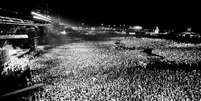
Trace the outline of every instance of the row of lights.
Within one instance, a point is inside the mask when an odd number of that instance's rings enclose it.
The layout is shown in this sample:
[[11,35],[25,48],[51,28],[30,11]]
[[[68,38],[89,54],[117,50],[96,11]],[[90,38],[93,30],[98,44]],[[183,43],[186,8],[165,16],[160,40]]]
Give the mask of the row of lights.
[[[106,25],[102,23],[101,25],[100,23],[100,26],[107,27],[117,27],[117,26],[121,27],[125,27],[126,25],[126,24],[114,25],[116,24],[112,25]],[[88,25],[85,23],[81,23],[81,27],[82,26]]]
[[101,26],[113,27],[117,27],[117,26],[121,27],[125,27],[126,25],[125,24],[115,25],[107,25],[101,24]]

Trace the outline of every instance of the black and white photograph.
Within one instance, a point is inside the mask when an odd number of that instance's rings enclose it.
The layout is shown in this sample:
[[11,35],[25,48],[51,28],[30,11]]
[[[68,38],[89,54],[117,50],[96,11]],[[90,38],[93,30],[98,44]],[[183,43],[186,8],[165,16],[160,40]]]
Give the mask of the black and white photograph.
[[201,101],[201,19],[199,2],[192,1],[177,1],[129,0],[95,0],[91,1],[79,0],[2,0],[0,2],[0,101]]

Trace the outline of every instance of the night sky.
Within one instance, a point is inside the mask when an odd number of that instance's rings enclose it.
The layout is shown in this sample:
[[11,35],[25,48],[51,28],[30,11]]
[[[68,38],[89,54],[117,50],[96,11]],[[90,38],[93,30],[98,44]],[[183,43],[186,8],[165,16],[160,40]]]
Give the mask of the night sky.
[[201,18],[200,14],[200,8],[197,2],[189,2],[181,1],[183,2],[167,1],[153,1],[155,2],[149,0],[145,1],[141,0],[141,1],[134,0],[130,1],[123,0],[119,1],[119,0],[114,1],[104,0],[99,0],[88,1],[84,0],[80,1],[76,0],[35,0],[29,1],[31,0],[5,0],[7,1],[0,4],[0,8],[5,8],[17,11],[22,13],[17,14],[17,15],[29,18],[30,10],[35,9],[45,9],[49,10],[51,14],[57,15],[69,20],[77,22],[83,22],[89,25],[100,25],[101,23],[108,24],[120,24],[139,25],[143,25],[150,26],[148,25],[176,26],[195,26],[197,29]]

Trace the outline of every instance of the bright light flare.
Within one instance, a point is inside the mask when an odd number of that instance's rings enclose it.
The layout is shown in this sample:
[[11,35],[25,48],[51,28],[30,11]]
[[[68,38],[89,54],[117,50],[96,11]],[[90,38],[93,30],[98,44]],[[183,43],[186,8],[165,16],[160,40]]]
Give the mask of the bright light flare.
[[51,21],[51,18],[47,17],[43,15],[32,11],[31,13],[33,16],[34,17],[35,15],[35,18],[46,19],[44,20]]
[[51,20],[45,19],[37,16],[33,16],[34,19],[43,20],[44,21],[51,22]]
[[139,30],[143,29],[142,28],[142,26],[133,26],[135,27],[130,26],[130,29]]
[[65,31],[61,31],[60,34],[65,35],[68,33],[64,30]]

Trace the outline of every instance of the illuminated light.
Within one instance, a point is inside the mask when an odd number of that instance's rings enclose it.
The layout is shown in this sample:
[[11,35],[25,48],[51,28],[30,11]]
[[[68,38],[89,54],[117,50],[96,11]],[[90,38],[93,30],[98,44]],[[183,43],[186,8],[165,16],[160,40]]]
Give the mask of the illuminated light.
[[51,18],[45,16],[35,12],[31,12],[31,13],[33,16],[37,16],[45,19],[51,20]]
[[35,12],[31,12],[32,15],[39,16],[45,18],[50,19],[52,19],[48,17],[41,14]]
[[34,19],[45,21],[49,22],[53,22],[51,20],[45,19],[37,16],[33,16]]
[[42,18],[37,16],[33,16],[34,19],[43,20],[43,21],[52,22],[50,20]]
[[27,39],[28,37],[28,35],[2,35],[1,34],[0,39]]
[[134,29],[142,29],[142,27],[140,26],[134,26]]
[[131,29],[140,30],[142,29],[142,26],[136,26],[132,27],[130,26]]
[[47,19],[45,19],[41,17],[35,16],[32,17],[35,19],[46,21],[50,21]]
[[65,30],[61,32],[60,33],[60,34],[65,35],[67,34]]
[[133,32],[128,33],[131,35],[135,35],[137,33]]

